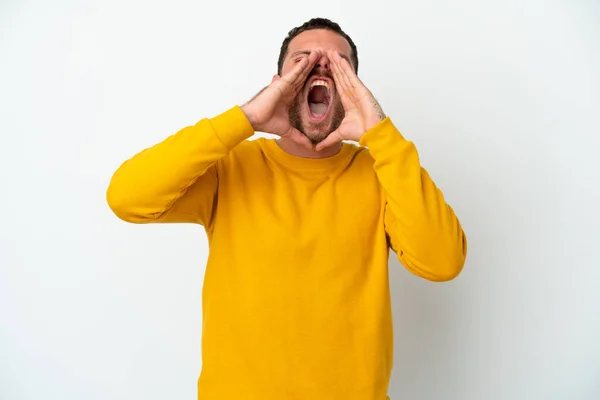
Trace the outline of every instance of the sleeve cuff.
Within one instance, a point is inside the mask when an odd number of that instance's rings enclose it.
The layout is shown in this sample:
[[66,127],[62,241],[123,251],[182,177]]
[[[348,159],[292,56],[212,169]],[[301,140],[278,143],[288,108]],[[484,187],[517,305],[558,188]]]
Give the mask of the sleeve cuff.
[[210,119],[210,123],[214,129],[215,133],[218,138],[228,150],[232,150],[236,146],[244,140],[249,138],[255,133],[253,128],[246,116],[243,112],[240,107],[236,105],[223,113]]
[[359,141],[360,146],[371,147],[376,146],[380,143],[384,143],[389,141],[391,135],[395,135],[396,138],[405,139],[399,131],[388,116],[370,129],[363,135]]

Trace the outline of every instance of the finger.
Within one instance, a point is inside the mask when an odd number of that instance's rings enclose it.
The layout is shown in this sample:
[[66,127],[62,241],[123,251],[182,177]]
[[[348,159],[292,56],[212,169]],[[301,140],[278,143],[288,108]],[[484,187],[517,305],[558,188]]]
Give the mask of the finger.
[[357,88],[363,86],[362,82],[360,80],[352,68],[347,60],[343,58],[337,52],[334,56],[341,71],[342,75],[347,82],[349,86]]
[[343,92],[343,91],[345,84],[341,79],[340,70],[335,60],[334,59],[333,51],[329,50],[331,51],[328,51],[328,57],[330,61],[332,73],[333,73],[333,77],[337,88],[338,86],[339,88],[338,92]]
[[328,58],[329,58],[332,69],[332,70],[334,77],[335,82],[336,80],[336,85],[339,83],[340,87],[345,86],[345,81],[344,83],[341,79],[341,71],[335,58],[334,51],[329,49],[328,54]]
[[320,51],[312,51],[308,56],[303,58],[290,72],[289,81],[293,87],[303,84],[306,78],[320,57]]
[[352,93],[351,88],[347,82],[342,75],[342,72],[338,62],[333,52],[334,51],[330,51],[330,57],[332,68],[333,76],[337,91],[344,107],[347,110],[353,106],[354,104],[351,97]]
[[344,72],[341,66],[340,61],[341,58],[337,52],[332,51],[331,59],[332,61],[332,65],[334,69],[334,73],[340,83],[344,93],[348,93],[351,88],[350,81],[346,77]]
[[296,129],[292,127],[288,136],[291,139],[298,144],[310,150],[314,150],[314,146],[313,144],[306,136]]
[[342,140],[337,131],[335,131],[331,133],[325,139],[316,145],[315,149],[316,151],[320,151],[324,149],[334,145],[342,141]]
[[312,51],[308,58],[308,64],[306,64],[302,70],[295,79],[293,85],[293,90],[295,94],[301,90],[304,86],[309,75],[314,68],[319,59],[323,56],[321,51]]
[[309,62],[307,56],[298,62],[291,71],[281,77],[276,83],[284,84],[289,87],[293,88],[298,77],[308,65]]
[[285,96],[295,96],[303,86],[306,80],[308,75],[320,57],[320,52],[312,52],[307,56],[302,58],[292,70],[281,78],[278,86],[281,92]]
[[300,131],[293,127],[289,127],[288,131],[286,133],[280,136],[290,139],[300,145],[313,151],[314,147],[314,146],[310,140],[303,134]]
[[343,71],[342,70],[338,60],[337,53],[332,50],[330,52],[330,58],[334,75],[338,80],[340,84],[344,89],[348,89],[349,83],[348,85],[348,81],[344,79]]
[[346,88],[346,93],[349,99],[353,103],[357,103],[359,100],[359,95],[357,91],[358,87],[354,85],[343,68],[342,63],[343,59],[338,53],[336,56],[336,61],[338,69],[340,72],[340,79],[343,81]]
[[316,64],[322,57],[323,53],[319,50],[313,50],[308,57],[308,64],[301,72],[296,80],[296,83],[303,84],[310,73],[314,68]]

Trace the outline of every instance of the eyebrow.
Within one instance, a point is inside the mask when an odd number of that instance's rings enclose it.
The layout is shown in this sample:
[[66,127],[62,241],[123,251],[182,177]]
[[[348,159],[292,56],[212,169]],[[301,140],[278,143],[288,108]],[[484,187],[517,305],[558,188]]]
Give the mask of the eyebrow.
[[[306,50],[300,50],[302,51],[297,51],[293,53],[290,57],[291,58],[293,58],[299,55],[310,55],[310,51]],[[352,65],[352,63],[349,57],[346,55],[342,53],[340,53],[340,56],[348,61],[349,64]]]

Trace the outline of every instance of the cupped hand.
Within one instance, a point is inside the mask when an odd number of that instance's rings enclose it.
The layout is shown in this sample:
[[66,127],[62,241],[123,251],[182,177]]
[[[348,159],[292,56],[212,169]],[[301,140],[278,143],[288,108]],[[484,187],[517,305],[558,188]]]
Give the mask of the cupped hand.
[[319,151],[342,141],[343,140],[352,140],[358,142],[366,132],[386,117],[381,107],[373,95],[361,81],[356,74],[346,59],[342,58],[336,51],[331,50],[327,52],[336,86],[336,91],[339,95],[345,111],[345,116],[339,127],[334,131],[324,140],[316,146],[316,150]]
[[241,107],[256,131],[274,134],[284,138],[288,138],[305,147],[313,150],[313,145],[307,137],[291,125],[289,111],[295,97],[303,87],[309,74],[313,69],[317,61],[323,54],[319,51],[313,51],[308,55],[302,58],[291,71],[277,78],[269,85],[263,89],[247,103]]

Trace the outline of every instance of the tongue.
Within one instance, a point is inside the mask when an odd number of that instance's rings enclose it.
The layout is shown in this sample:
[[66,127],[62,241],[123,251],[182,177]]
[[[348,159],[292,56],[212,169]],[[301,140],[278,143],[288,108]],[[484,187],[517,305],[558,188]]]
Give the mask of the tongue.
[[310,110],[313,114],[320,115],[324,114],[326,112],[327,108],[327,104],[323,103],[315,103],[309,102],[309,106]]
[[317,115],[321,115],[325,113],[327,109],[328,97],[326,88],[322,86],[316,86],[311,89],[309,93],[308,98],[309,107],[312,113]]
[[310,90],[308,99],[310,102],[317,103],[326,103],[327,101],[327,90],[325,87],[321,86],[315,86]]

